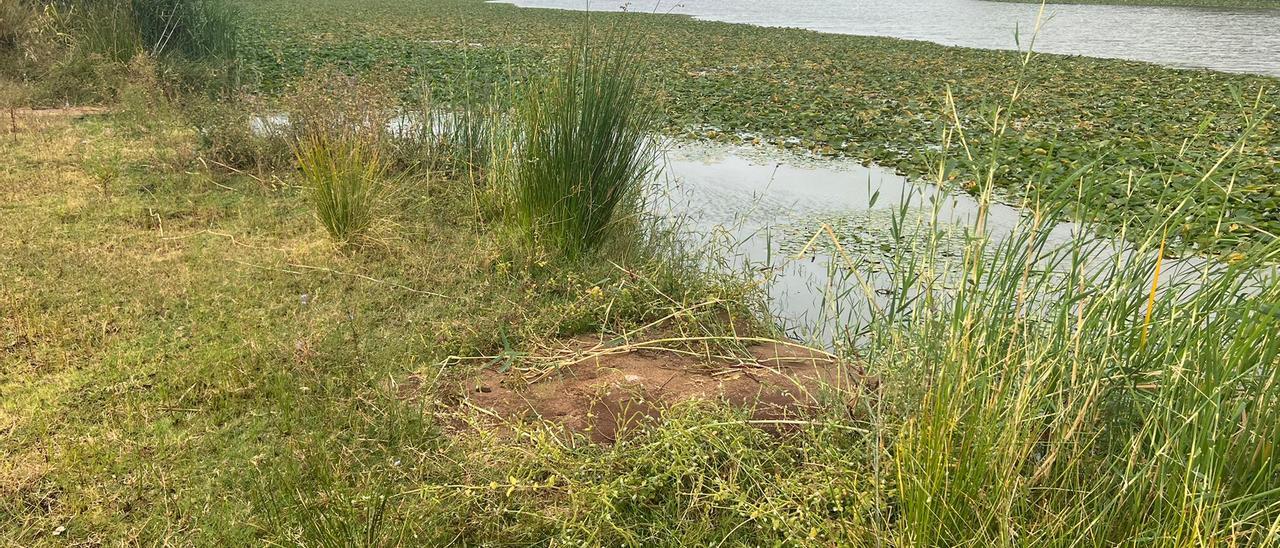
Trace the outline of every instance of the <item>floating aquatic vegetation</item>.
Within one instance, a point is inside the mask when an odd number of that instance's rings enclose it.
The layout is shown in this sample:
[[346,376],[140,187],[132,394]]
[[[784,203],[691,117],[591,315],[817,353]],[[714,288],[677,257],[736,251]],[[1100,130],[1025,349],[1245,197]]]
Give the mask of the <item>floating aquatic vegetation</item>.
[[[1023,72],[1017,52],[950,48],[930,43],[698,21],[682,16],[592,13],[593,21],[606,26],[624,16],[644,50],[649,84],[658,89],[666,132],[720,141],[768,143],[878,163],[920,177],[937,168],[942,128],[948,124],[947,91],[955,97],[957,119],[970,146],[981,150],[995,140],[988,128],[993,106],[1004,104],[1010,83],[1020,78],[1027,84],[1002,143],[995,181],[1014,193],[1033,192],[1071,173],[1081,164],[1101,158],[1088,177],[1107,192],[1091,193],[1090,221],[1143,223],[1167,215],[1167,209],[1153,206],[1171,194],[1201,188],[1200,202],[1178,230],[1190,247],[1227,255],[1275,238],[1280,232],[1280,86],[1275,78],[1173,69],[1138,62],[1043,55]],[[468,0],[369,2],[353,13],[343,1],[299,3],[277,0],[244,6],[252,13],[245,56],[268,90],[281,88],[312,64],[334,63],[360,70],[388,64],[405,67],[444,101],[477,83],[500,85],[526,68],[543,66],[581,30],[582,13],[523,9]],[[1217,177],[1233,185],[1207,184],[1203,176],[1223,159]],[[1236,226],[1236,230],[1216,232],[1219,223]]]

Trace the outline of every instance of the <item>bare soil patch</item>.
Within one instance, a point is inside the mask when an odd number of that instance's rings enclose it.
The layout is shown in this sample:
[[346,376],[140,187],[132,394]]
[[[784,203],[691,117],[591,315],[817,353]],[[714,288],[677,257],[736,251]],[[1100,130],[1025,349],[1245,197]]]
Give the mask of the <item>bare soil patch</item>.
[[[512,422],[549,421],[569,431],[584,434],[597,443],[612,443],[631,432],[659,422],[663,410],[688,400],[720,402],[745,409],[754,424],[772,431],[784,431],[800,425],[820,412],[820,403],[836,401],[852,407],[859,396],[876,384],[856,366],[838,361],[822,352],[784,343],[762,343],[749,346],[737,359],[707,358],[655,349],[640,349],[592,356],[529,381],[525,371],[486,368],[452,390],[453,396],[445,406],[453,412],[471,414],[489,426],[499,427]],[[402,396],[419,391],[422,379],[412,379],[401,388]],[[464,420],[453,425],[465,429]]]

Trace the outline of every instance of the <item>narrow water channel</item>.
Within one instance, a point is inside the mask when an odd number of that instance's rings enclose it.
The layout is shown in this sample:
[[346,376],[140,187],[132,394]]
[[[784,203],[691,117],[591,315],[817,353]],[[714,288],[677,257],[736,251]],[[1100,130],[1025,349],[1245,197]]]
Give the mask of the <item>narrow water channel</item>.
[[[1020,35],[1025,49],[1040,10],[1040,4],[973,0],[631,0],[498,0],[519,6],[581,10],[590,5],[591,10],[673,13],[689,15],[700,19],[774,27],[794,27],[830,33],[888,37],[929,41],[945,45],[990,49],[1016,49],[1015,32]],[[1140,6],[1048,4],[1042,29],[1034,45],[1039,52],[1146,61],[1170,66],[1280,76],[1280,9],[1234,9]]]

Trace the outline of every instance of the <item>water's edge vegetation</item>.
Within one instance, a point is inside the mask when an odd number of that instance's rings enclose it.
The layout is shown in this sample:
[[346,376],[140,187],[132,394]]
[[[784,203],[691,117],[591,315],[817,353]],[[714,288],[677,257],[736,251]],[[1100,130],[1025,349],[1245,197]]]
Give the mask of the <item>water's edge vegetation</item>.
[[[1007,101],[1007,91],[1018,79],[1026,83],[1005,142],[998,181],[1008,193],[1036,191],[1025,184],[1033,178],[1066,176],[1080,162],[1096,160],[1094,183],[1107,185],[1089,219],[1116,226],[1131,216],[1157,218],[1169,212],[1149,208],[1163,193],[1196,188],[1203,172],[1215,166],[1228,148],[1242,146],[1221,169],[1234,173],[1237,182],[1226,202],[1194,211],[1178,231],[1195,248],[1228,255],[1280,234],[1280,131],[1276,108],[1280,105],[1280,86],[1275,78],[1172,69],[1144,63],[1036,54],[1037,61],[1023,71],[1020,53],[967,49],[886,38],[848,36],[700,21],[677,15],[596,13],[591,16],[606,26],[625,19],[643,50],[663,109],[665,130],[672,135],[773,144],[825,154],[842,154],[928,178],[936,169],[943,128],[956,110],[970,146],[985,147],[993,140],[990,111]],[[320,1],[301,15],[287,2],[257,2],[248,8],[257,24],[247,31],[246,57],[266,88],[279,88],[315,62],[336,63],[357,71],[392,65],[413,81],[446,91],[475,74],[483,82],[503,82],[510,66],[535,67],[569,43],[581,20],[581,13],[449,0],[439,2],[368,3],[357,18],[347,17],[343,2]],[[1238,229],[1209,240],[1223,213]],[[1032,29],[1023,30],[1023,43],[1030,47]]]
[[[103,0],[88,17],[76,2],[0,0],[0,59],[6,113],[0,174],[0,540],[16,544],[553,545],[892,545],[896,546],[1265,545],[1280,542],[1280,282],[1277,278],[1275,80],[1173,70],[1132,63],[950,49],[915,43],[695,22],[684,18],[591,16],[447,0],[403,2],[181,0],[157,12],[150,0]],[[754,409],[711,398],[656,409],[603,444],[592,433],[524,414],[504,415],[475,403],[498,388],[533,397],[538,385],[622,355],[716,379],[787,369],[778,356],[760,358],[760,344],[788,345],[761,301],[769,273],[711,249],[692,249],[647,205],[658,127],[673,133],[776,143],[882,161],[989,205],[1001,195],[1027,212],[1009,237],[991,239],[983,215],[961,229],[903,211],[890,219],[884,281],[866,282],[867,262],[829,230],[819,230],[797,259],[831,262],[831,306],[867,302],[870,316],[843,328],[826,365],[857,381],[820,385],[803,413],[761,420]],[[1107,237],[1049,244],[1047,229],[1066,219],[1096,219],[1135,250],[1109,255]],[[590,414],[626,413],[607,402],[645,403],[666,387],[599,386]],[[1173,253],[1217,255],[1178,277],[1161,276]],[[27,110],[54,98],[110,108]],[[940,240],[961,230],[958,254]]]

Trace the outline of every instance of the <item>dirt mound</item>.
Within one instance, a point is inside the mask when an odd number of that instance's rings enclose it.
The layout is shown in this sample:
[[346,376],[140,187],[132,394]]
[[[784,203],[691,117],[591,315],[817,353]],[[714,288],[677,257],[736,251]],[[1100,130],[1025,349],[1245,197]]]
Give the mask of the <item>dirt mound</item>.
[[612,443],[629,431],[654,422],[667,406],[691,400],[720,401],[747,409],[755,424],[773,430],[783,430],[815,415],[821,398],[853,397],[864,392],[869,383],[859,368],[837,361],[825,353],[785,343],[762,343],[749,347],[740,359],[708,358],[651,349],[643,349],[598,353],[529,380],[528,372],[486,369],[459,387],[454,408],[476,411],[489,422],[548,420],[571,431],[585,433],[595,442]]

